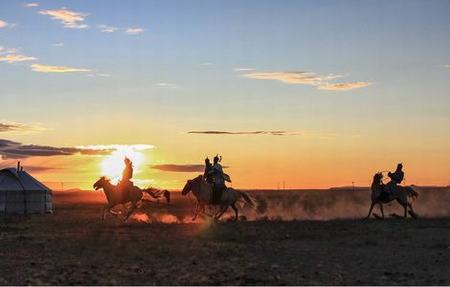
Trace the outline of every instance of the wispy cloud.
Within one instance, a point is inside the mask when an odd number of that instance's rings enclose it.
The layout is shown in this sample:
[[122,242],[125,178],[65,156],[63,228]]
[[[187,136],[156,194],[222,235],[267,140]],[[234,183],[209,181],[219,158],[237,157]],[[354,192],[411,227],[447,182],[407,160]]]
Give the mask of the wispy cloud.
[[446,68],[450,68],[450,64],[446,64],[442,65],[442,67]]
[[372,84],[373,83],[367,82],[349,82],[345,83],[326,83],[322,84],[317,88],[320,90],[340,91],[345,91],[359,88],[366,87]]
[[203,172],[204,168],[204,165],[200,164],[160,164],[158,165],[151,165],[150,168],[158,170],[168,172]]
[[64,46],[64,43],[60,42],[56,43],[52,45],[56,47],[60,47]]
[[30,132],[37,132],[47,130],[39,125],[31,124],[26,124],[8,121],[0,121],[0,133],[13,132],[27,133]]
[[33,2],[29,3],[26,3],[24,6],[28,8],[34,7],[38,7],[40,4],[37,2]]
[[97,27],[101,32],[108,33],[112,33],[117,31],[119,29],[116,27],[110,26],[102,24],[98,25]]
[[156,83],[155,86],[165,88],[176,88],[178,87],[174,84],[165,82],[158,82],[160,83]]
[[342,75],[335,75],[331,74],[327,75],[319,75],[315,73],[310,72],[298,71],[291,71],[287,72],[255,72],[243,74],[242,76],[247,78],[261,80],[276,80],[284,83],[291,84],[318,85],[324,81],[331,80],[342,77]]
[[131,27],[126,29],[125,33],[129,35],[137,35],[143,33],[145,30],[143,28],[135,27]]
[[213,130],[209,130],[207,131],[189,131],[188,134],[197,134],[218,135],[266,135],[283,136],[300,135],[300,132],[284,131],[267,131],[263,130],[255,131],[223,131]]
[[[287,71],[285,72],[254,72],[241,74],[242,77],[259,80],[272,80],[279,81],[286,84],[295,84],[315,86],[320,90],[343,91],[359,88],[366,87],[372,84],[371,82],[329,82],[341,78],[345,77],[345,75],[327,74],[329,75],[320,75],[316,73],[303,71]],[[235,70],[241,72],[246,70]]]
[[23,144],[18,142],[2,139],[0,139],[0,155],[3,159],[24,158],[38,156],[53,156],[70,155],[79,154],[94,155],[92,154],[101,155],[108,154],[112,151],[98,150],[85,150],[77,148],[71,147],[57,147],[40,145],[28,144]]
[[89,72],[92,70],[84,68],[79,68],[63,66],[53,66],[41,64],[32,64],[31,67],[32,71],[46,73],[63,73],[82,72]]
[[32,61],[37,60],[37,58],[23,55],[21,54],[5,54],[7,55],[0,56],[0,62],[12,63],[28,61]]
[[113,75],[106,73],[91,73],[86,76],[93,77],[110,77]]
[[137,150],[145,150],[153,148],[153,146],[144,144],[132,145],[94,145],[70,147],[60,147],[31,144],[26,144],[4,139],[0,139],[0,156],[4,159],[12,159],[34,157],[64,156],[79,155],[95,156],[104,155],[108,155],[118,150],[130,149]]
[[89,16],[87,15],[89,14],[67,10],[69,9],[62,7],[64,8],[62,8],[58,10],[43,10],[39,11],[39,14],[50,16],[53,19],[59,21],[63,24],[65,28],[78,29],[84,29],[88,27],[88,25],[84,23],[85,17]]
[[234,71],[239,72],[245,72],[254,71],[254,70],[253,68],[241,67],[237,67],[239,68],[235,68]]

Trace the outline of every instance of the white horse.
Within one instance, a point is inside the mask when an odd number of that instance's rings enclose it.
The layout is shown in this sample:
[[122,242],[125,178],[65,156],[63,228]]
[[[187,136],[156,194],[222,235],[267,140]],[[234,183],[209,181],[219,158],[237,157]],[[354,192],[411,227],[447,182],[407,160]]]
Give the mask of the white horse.
[[103,176],[96,182],[95,182],[93,186],[95,190],[102,188],[106,196],[108,203],[104,206],[102,214],[102,220],[104,220],[106,215],[106,211],[112,214],[114,214],[111,210],[113,207],[119,204],[125,204],[131,201],[131,206],[126,215],[125,216],[124,221],[126,221],[136,208],[141,201],[143,197],[143,192],[147,193],[152,197],[158,199],[162,196],[166,197],[167,202],[170,202],[170,193],[166,190],[159,190],[154,188],[140,189],[139,187],[133,186],[126,193],[125,190],[118,189],[116,185],[111,184],[107,178]]
[[409,213],[413,218],[417,218],[418,216],[414,211],[412,205],[408,200],[409,197],[413,199],[417,198],[419,194],[410,186],[398,186],[392,191],[388,193],[383,193],[383,187],[382,180],[383,176],[382,173],[376,173],[373,178],[373,181],[371,187],[372,194],[371,195],[371,204],[367,218],[369,218],[372,213],[373,208],[375,204],[378,204],[382,214],[382,218],[384,218],[384,213],[382,204],[390,202],[396,200],[404,209],[404,217],[407,218],[408,209],[409,207]]
[[[212,193],[212,186],[204,180],[202,175],[200,175],[195,178],[187,181],[182,191],[182,195],[187,195],[191,191],[192,191],[197,200],[197,204],[194,216],[192,220],[195,220],[200,212],[205,213],[205,208],[207,205],[211,205]],[[231,206],[235,213],[234,221],[238,219],[238,209],[235,204],[241,199],[242,199],[251,206],[255,206],[254,201],[248,193],[231,188],[227,188],[227,190],[222,193],[222,197],[219,206],[219,211],[215,214],[214,218],[218,220],[227,210]]]

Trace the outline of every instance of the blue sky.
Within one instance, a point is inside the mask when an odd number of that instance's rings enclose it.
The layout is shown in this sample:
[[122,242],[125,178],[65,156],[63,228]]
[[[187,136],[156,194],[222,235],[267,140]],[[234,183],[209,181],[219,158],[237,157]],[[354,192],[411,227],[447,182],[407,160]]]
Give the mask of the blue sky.
[[[168,138],[177,138],[191,130],[277,130],[300,131],[316,135],[336,135],[346,139],[328,145],[366,147],[364,153],[371,153],[373,139],[380,139],[379,147],[393,153],[411,143],[411,154],[417,154],[422,147],[430,146],[435,150],[444,150],[443,144],[450,143],[450,83],[450,30],[450,1],[111,1],[1,1],[0,6],[0,20],[6,23],[0,30],[1,57],[6,55],[6,49],[19,49],[8,54],[32,57],[37,59],[11,63],[0,61],[0,91],[3,108],[0,120],[38,124],[49,129],[46,133],[9,135],[12,139],[51,145],[91,144],[91,134],[96,134],[95,143],[125,142],[130,138],[170,146],[173,142],[141,135],[164,132]],[[79,13],[83,19],[68,24],[51,17],[51,11],[61,10]],[[82,71],[60,73],[31,71],[32,64],[81,69]],[[312,76],[311,82],[291,77]],[[128,125],[136,126],[136,134],[126,130]],[[127,34],[127,29],[140,29],[133,35]],[[300,145],[296,137],[289,146]],[[113,29],[111,33],[101,32],[106,28]],[[262,135],[257,141],[267,141]]]

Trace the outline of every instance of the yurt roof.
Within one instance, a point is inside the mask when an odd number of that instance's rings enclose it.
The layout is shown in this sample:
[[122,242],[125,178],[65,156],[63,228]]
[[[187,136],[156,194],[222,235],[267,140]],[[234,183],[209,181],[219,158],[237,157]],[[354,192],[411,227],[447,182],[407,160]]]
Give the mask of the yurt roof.
[[0,170],[0,190],[15,190],[24,191],[22,190],[29,191],[51,191],[49,188],[40,182],[24,170],[17,171],[17,168],[8,168]]

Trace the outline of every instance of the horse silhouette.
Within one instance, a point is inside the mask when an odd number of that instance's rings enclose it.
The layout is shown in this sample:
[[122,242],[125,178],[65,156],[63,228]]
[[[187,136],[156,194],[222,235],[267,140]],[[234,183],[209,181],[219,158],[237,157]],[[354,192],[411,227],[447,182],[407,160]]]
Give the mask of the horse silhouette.
[[[182,191],[182,195],[187,195],[191,190],[197,200],[197,204],[193,219],[191,220],[195,220],[200,212],[205,213],[205,208],[207,205],[211,205],[212,193],[212,185],[208,183],[204,180],[202,175],[200,175],[195,178],[187,181]],[[242,199],[245,202],[251,206],[255,206],[254,201],[248,193],[231,188],[227,188],[222,194],[221,201],[219,205],[219,211],[213,216],[217,221],[228,209],[231,206],[235,213],[234,221],[238,219],[238,209],[236,205],[237,202]]]
[[160,190],[153,188],[140,189],[139,187],[134,186],[130,186],[127,190],[119,189],[117,185],[113,185],[106,177],[102,176],[98,181],[93,184],[94,189],[97,190],[101,188],[104,192],[106,196],[108,203],[104,206],[102,214],[102,220],[104,220],[106,216],[106,211],[112,214],[115,214],[110,210],[115,206],[121,204],[125,204],[131,201],[131,206],[125,216],[124,221],[126,221],[138,206],[141,202],[143,197],[143,192],[145,192],[155,199],[159,199],[162,195],[165,197],[167,202],[170,203],[170,193],[166,190]]
[[383,204],[388,203],[395,200],[404,208],[404,216],[406,219],[408,212],[413,218],[417,218],[418,216],[414,211],[412,205],[408,200],[408,198],[414,199],[418,197],[419,194],[410,186],[402,186],[398,185],[394,190],[388,193],[383,193],[383,187],[382,180],[383,176],[380,172],[373,175],[373,181],[371,187],[371,205],[368,214],[366,218],[369,218],[372,213],[373,208],[377,203],[382,214],[382,218],[384,218]]

